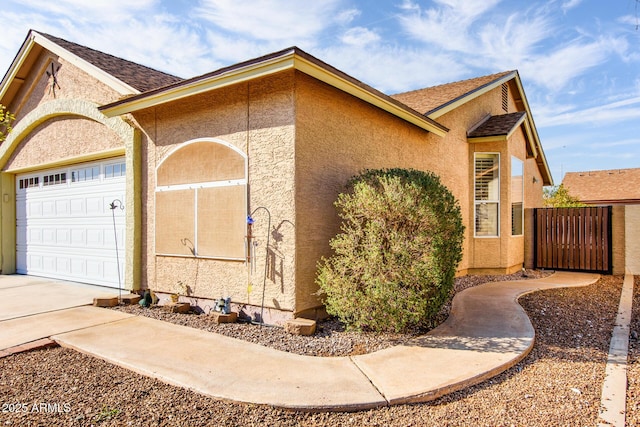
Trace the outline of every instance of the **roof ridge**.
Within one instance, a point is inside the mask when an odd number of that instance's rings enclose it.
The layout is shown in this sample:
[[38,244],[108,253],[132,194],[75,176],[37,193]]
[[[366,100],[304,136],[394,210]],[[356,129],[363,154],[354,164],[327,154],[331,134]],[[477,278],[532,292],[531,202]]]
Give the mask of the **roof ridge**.
[[151,67],[82,45],[50,34],[32,30],[34,32],[54,43],[85,61],[131,86],[143,92],[149,90],[184,80],[183,78],[155,69]]
[[518,70],[509,70],[496,73],[464,79],[427,87],[423,88],[416,89],[409,91],[397,93],[391,96],[403,95],[421,91],[428,89],[436,89],[451,85],[457,85],[463,83],[468,83],[477,80],[483,80],[488,78],[493,77],[492,81],[496,80],[504,76],[517,71]]

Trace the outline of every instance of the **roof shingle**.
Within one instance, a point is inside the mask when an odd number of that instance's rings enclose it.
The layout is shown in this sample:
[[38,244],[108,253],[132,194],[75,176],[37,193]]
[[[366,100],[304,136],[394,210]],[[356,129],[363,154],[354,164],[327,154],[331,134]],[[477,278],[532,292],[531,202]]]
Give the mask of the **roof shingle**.
[[526,112],[516,112],[514,113],[492,116],[475,129],[468,133],[468,138],[474,138],[496,136],[507,135],[518,125],[526,114]]
[[426,115],[438,108],[470,93],[505,76],[513,72],[512,70],[499,73],[470,79],[426,88],[398,94],[392,96],[393,98]]
[[589,204],[634,203],[640,203],[640,168],[635,168],[631,169],[625,169],[607,170],[583,172],[572,172],[566,173],[562,183],[569,193],[569,194],[583,202]]
[[143,92],[182,81],[183,79],[139,64],[129,61],[53,36],[43,33],[39,34],[84,60],[113,76],[137,90]]

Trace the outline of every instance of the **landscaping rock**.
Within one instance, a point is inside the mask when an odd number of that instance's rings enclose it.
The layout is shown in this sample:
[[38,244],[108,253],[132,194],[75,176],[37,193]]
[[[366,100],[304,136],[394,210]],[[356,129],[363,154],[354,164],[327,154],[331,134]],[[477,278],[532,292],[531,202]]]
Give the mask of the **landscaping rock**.
[[297,319],[288,320],[285,324],[285,330],[291,334],[296,335],[310,336],[314,334],[316,330],[316,322],[312,320],[301,318],[295,318]]
[[113,307],[117,306],[119,302],[117,296],[116,296],[111,297],[93,298],[93,306],[100,307]]
[[231,312],[227,314],[223,314],[222,312],[212,311],[209,314],[212,320],[215,324],[228,323],[233,323],[237,321],[238,316],[236,312]]

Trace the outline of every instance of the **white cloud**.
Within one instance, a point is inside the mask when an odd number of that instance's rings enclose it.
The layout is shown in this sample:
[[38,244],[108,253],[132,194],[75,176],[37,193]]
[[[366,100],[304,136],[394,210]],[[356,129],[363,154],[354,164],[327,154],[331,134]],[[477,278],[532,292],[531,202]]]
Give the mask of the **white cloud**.
[[606,62],[613,48],[610,39],[603,39],[589,43],[585,43],[579,40],[573,42],[565,46],[560,47],[545,55],[532,56],[530,60],[525,60],[518,68],[532,81],[538,85],[556,91],[563,88],[590,69]]
[[307,40],[316,36],[323,30],[334,22],[337,16],[344,18],[339,9],[340,0],[333,0],[306,2],[294,0],[256,0],[249,2],[240,2],[236,0],[203,0],[201,4],[195,11],[198,17],[209,21],[225,31],[242,35],[242,37],[260,40],[280,41],[291,40]]
[[355,27],[346,31],[342,37],[341,36],[341,41],[346,44],[356,46],[363,46],[379,41],[380,37],[377,33],[366,28],[360,27]]
[[583,0],[567,0],[565,1],[564,1],[561,7],[564,13],[566,13],[570,10],[578,6],[582,3]]
[[414,3],[404,2],[402,9],[406,13],[399,15],[399,21],[406,32],[413,38],[424,43],[429,43],[448,50],[463,52],[470,52],[475,51],[473,37],[469,37],[468,30],[476,20],[499,4],[501,0],[468,1],[464,0],[433,0],[442,7],[436,8],[423,9]]
[[477,60],[487,64],[487,58],[492,59],[491,63],[505,69],[516,68],[516,65],[529,60],[541,43],[551,35],[554,29],[547,17],[539,15],[530,18],[520,13],[514,13],[506,18],[504,22],[495,22],[489,23],[480,29],[479,36],[482,46],[481,54]]
[[636,123],[636,128],[640,128],[637,118],[640,117],[640,95],[607,104],[599,105],[583,109],[578,109],[574,106],[559,106],[555,108],[543,108],[542,106],[537,108],[536,121],[540,127],[567,126],[604,126],[627,121],[630,123]]
[[15,2],[20,7],[28,6],[28,8],[50,18],[54,15],[62,16],[76,23],[89,22],[115,22],[125,20],[136,14],[148,12],[156,7],[159,0],[93,0],[89,1],[83,0],[29,0],[26,5],[22,2]]
[[323,49],[316,56],[344,71],[367,84],[387,94],[391,94],[453,81],[463,77],[468,72],[468,68],[451,56],[443,54],[435,54],[425,48],[415,49],[386,45],[377,45],[375,49],[360,48],[356,46],[340,46]]

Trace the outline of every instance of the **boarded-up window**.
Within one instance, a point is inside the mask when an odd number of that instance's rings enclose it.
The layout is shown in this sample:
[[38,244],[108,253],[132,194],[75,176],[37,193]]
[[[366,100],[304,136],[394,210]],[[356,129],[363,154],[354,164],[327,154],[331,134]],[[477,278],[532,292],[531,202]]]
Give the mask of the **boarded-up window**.
[[185,144],[170,154],[157,168],[156,210],[156,253],[162,255],[192,256],[229,259],[244,259],[244,238],[246,231],[246,165],[245,156],[231,145],[215,141],[196,141]]

